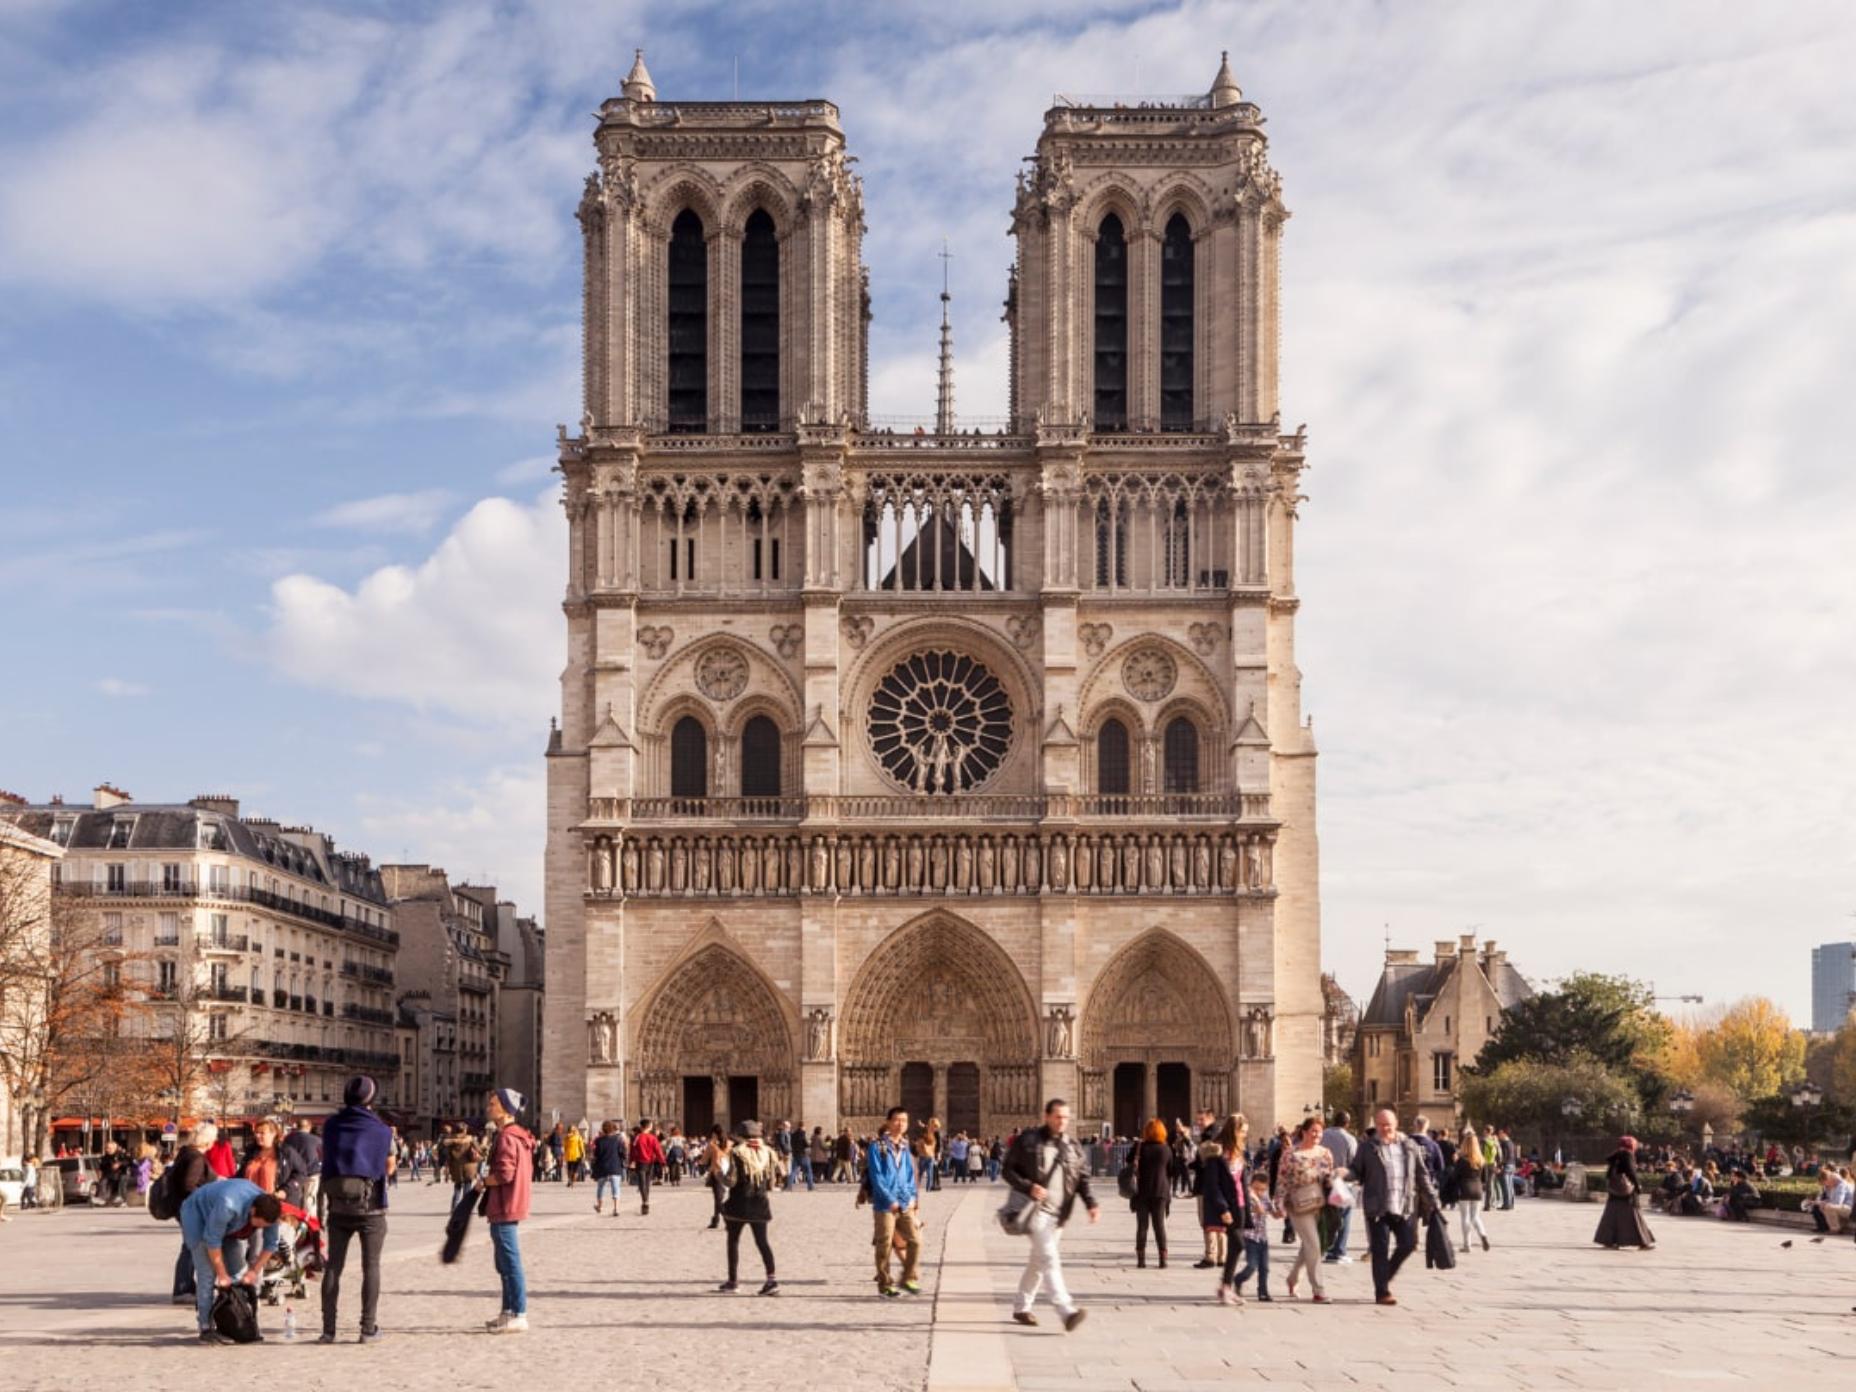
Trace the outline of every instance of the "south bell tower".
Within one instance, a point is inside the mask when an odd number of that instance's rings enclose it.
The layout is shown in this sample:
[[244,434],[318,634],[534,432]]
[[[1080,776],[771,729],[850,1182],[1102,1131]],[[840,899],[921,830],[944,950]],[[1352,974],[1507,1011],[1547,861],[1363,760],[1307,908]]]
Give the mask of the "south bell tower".
[[1242,1107],[1257,1123],[1296,1118],[1321,1095],[1313,741],[1300,719],[1291,558],[1304,441],[1276,421],[1277,249],[1284,213],[1257,111],[1222,67],[1210,92],[1181,98],[1057,98],[1013,207],[1011,422],[995,431],[963,429],[951,405],[902,429],[868,419],[862,193],[830,102],[662,102],[640,56],[594,132],[599,166],[585,188],[585,399],[580,431],[559,441],[569,542],[561,722],[549,748],[547,1105],[569,1116],[673,1118],[694,1131],[752,1116],[872,1130],[891,1104],[990,1135],[1033,1121],[1043,1096],[1070,1096],[1088,1127]]

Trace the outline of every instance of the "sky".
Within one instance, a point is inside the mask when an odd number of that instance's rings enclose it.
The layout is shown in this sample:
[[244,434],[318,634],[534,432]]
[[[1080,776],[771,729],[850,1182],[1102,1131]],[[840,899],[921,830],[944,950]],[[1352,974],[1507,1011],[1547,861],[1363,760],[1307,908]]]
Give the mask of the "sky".
[[1848,443],[1856,437],[1856,9],[1841,3],[1054,3],[381,3],[269,5],[0,0],[0,652],[0,785],[37,800],[111,781],[150,801],[217,791],[383,859],[427,860],[540,908],[544,746],[563,659],[564,531],[549,470],[555,422],[578,418],[578,202],[596,110],[642,45],[663,99],[831,98],[866,181],[874,414],[932,411],[942,237],[949,239],[960,411],[1002,415],[1011,180],[1055,91],[1178,94],[1209,88],[1221,49],[1265,117],[1292,216],[1284,242],[1283,417],[1311,432],[1298,555],[1298,653],[1320,749],[1324,962],[1363,1000],[1384,951],[1476,931],[1542,983],[1579,968],[1623,972],[1717,1003],[1760,992],[1805,1018],[1811,945],[1856,937],[1856,489]]

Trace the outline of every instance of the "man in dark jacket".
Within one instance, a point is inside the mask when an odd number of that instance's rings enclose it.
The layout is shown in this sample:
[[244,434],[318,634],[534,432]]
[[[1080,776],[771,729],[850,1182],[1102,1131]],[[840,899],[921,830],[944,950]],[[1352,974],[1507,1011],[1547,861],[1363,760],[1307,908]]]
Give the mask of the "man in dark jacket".
[[1430,1175],[1425,1152],[1413,1139],[1399,1132],[1395,1113],[1384,1108],[1375,1115],[1375,1130],[1358,1146],[1354,1165],[1361,1184],[1362,1202],[1368,1225],[1376,1303],[1389,1306],[1399,1303],[1391,1292],[1391,1282],[1415,1246],[1418,1221],[1440,1206]]
[[1048,1283],[1052,1304],[1062,1318],[1066,1332],[1075,1329],[1087,1313],[1073,1303],[1064,1281],[1059,1248],[1061,1233],[1079,1199],[1085,1204],[1091,1224],[1099,1220],[1099,1209],[1090,1189],[1087,1160],[1068,1130],[1070,1110],[1064,1099],[1052,1099],[1046,1104],[1043,1127],[1019,1134],[1008,1153],[1004,1173],[1007,1184],[1037,1207],[1029,1230],[1030,1249],[1015,1303],[1014,1318],[1019,1324],[1036,1325],[1032,1307],[1042,1287]]
[[290,1175],[296,1182],[291,1201],[308,1211],[315,1211],[317,1207],[322,1159],[322,1141],[313,1131],[311,1121],[305,1117],[297,1120],[295,1129],[285,1137],[280,1146],[280,1160],[287,1158],[290,1163]]
[[321,1218],[329,1244],[322,1284],[322,1343],[335,1343],[341,1277],[351,1240],[359,1236],[363,1267],[360,1342],[368,1343],[380,1338],[377,1320],[381,1256],[387,1231],[387,1180],[395,1165],[392,1129],[371,1110],[378,1087],[370,1077],[356,1076],[344,1088],[344,1107],[325,1123],[322,1151]]
[[[178,1146],[167,1181],[175,1214],[191,1194],[215,1178],[206,1163],[205,1148],[217,1140],[217,1127],[208,1121],[195,1130],[182,1130],[177,1137]],[[195,1271],[192,1253],[184,1238],[174,1273],[172,1303],[178,1306],[195,1305],[197,1295]]]

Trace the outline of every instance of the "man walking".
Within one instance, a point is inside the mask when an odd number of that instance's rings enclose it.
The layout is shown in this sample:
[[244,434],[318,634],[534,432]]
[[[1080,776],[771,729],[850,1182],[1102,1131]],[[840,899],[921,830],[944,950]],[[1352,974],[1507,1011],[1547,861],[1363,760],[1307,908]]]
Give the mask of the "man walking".
[[1416,1244],[1417,1222],[1439,1207],[1438,1194],[1431,1181],[1424,1150],[1409,1137],[1399,1132],[1395,1113],[1384,1108],[1375,1115],[1375,1131],[1358,1147],[1357,1160],[1369,1237],[1376,1303],[1389,1307],[1398,1303],[1390,1284]]
[[627,1160],[627,1143],[620,1124],[613,1120],[606,1120],[601,1127],[601,1132],[594,1145],[592,1171],[596,1186],[595,1214],[602,1212],[605,1196],[610,1190],[613,1216],[618,1217],[621,1186]]
[[380,1337],[377,1317],[382,1252],[387,1231],[387,1178],[395,1167],[392,1131],[371,1109],[378,1085],[367,1075],[350,1078],[344,1089],[344,1107],[326,1122],[321,1156],[325,1177],[321,1191],[320,1215],[329,1241],[322,1287],[322,1344],[335,1343],[341,1279],[351,1241],[359,1237],[362,1263],[362,1307],[359,1342],[372,1343]]
[[1515,1198],[1516,1149],[1509,1131],[1506,1127],[1499,1127],[1497,1133],[1499,1152],[1499,1172],[1501,1179],[1501,1193],[1500,1208],[1504,1211],[1513,1210]]
[[[873,1246],[879,1295],[892,1298],[903,1292],[919,1294],[918,1268],[921,1246],[917,1219],[918,1195],[915,1163],[907,1136],[909,1115],[902,1106],[889,1109],[884,1130],[869,1146],[866,1169],[874,1221]],[[898,1235],[904,1244],[900,1287],[891,1280],[891,1258]]]
[[648,1118],[642,1118],[630,1149],[630,1163],[639,1195],[641,1215],[648,1215],[651,1182],[659,1167],[666,1163],[664,1151],[655,1131],[655,1124]]
[[1441,1193],[1444,1184],[1445,1170],[1445,1161],[1442,1149],[1437,1141],[1429,1133],[1428,1118],[1422,1114],[1414,1119],[1412,1138],[1425,1153],[1426,1166],[1430,1174],[1433,1185]]
[[1014,1321],[1031,1326],[1038,1322],[1031,1310],[1041,1289],[1048,1284],[1051,1300],[1068,1333],[1080,1324],[1087,1313],[1075,1305],[1064,1282],[1059,1245],[1062,1231],[1079,1199],[1086,1206],[1091,1224],[1099,1220],[1099,1209],[1091,1192],[1084,1154],[1068,1131],[1071,1110],[1063,1099],[1053,1098],[1046,1104],[1043,1126],[1022,1132],[1011,1147],[1005,1166],[1005,1182],[1036,1205],[1029,1232],[1030,1249],[1015,1301]]
[[[1350,1114],[1343,1109],[1335,1113],[1332,1123],[1324,1128],[1320,1142],[1333,1156],[1336,1183],[1350,1182],[1358,1178],[1355,1166],[1358,1142],[1348,1129]],[[1337,1215],[1335,1232],[1323,1260],[1333,1264],[1351,1264],[1352,1259],[1347,1252],[1351,1225],[1352,1207],[1327,1211]]]

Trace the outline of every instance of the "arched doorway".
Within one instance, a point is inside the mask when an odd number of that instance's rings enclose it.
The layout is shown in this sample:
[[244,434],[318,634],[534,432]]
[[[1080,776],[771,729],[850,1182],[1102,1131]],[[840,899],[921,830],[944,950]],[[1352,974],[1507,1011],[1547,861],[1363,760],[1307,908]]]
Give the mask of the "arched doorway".
[[1001,1134],[1036,1117],[1038,1042],[1033,1001],[1015,964],[988,935],[952,915],[935,913],[895,931],[877,947],[859,970],[846,997],[841,1026],[840,1112],[854,1132],[874,1131],[891,1105],[908,1105],[914,1123],[924,1120],[923,1103],[952,1130]]
[[1202,1104],[1221,1114],[1231,1109],[1230,1079],[1236,1056],[1228,1000],[1214,972],[1198,953],[1171,933],[1156,929],[1144,934],[1120,950],[1101,971],[1088,996],[1080,1021],[1080,1053],[1083,1066],[1081,1120],[1087,1130],[1109,1121],[1118,1135],[1135,1135],[1148,1118],[1158,1116],[1166,1122],[1188,1121]]
[[637,1060],[638,1116],[681,1123],[686,1132],[700,1133],[715,1123],[730,1128],[750,1117],[768,1123],[793,1118],[795,1052],[790,1024],[774,989],[752,966],[728,947],[711,943],[677,966],[639,1013],[633,1055]]

